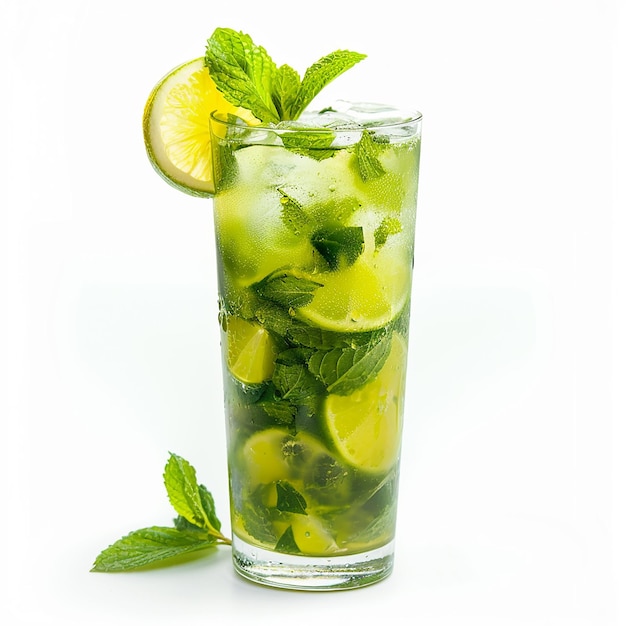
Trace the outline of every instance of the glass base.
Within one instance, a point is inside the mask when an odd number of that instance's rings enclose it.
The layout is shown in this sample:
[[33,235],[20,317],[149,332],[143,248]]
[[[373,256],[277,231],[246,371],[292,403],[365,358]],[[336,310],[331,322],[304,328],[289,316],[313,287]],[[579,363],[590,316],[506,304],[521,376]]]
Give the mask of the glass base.
[[233,535],[232,545],[233,561],[236,572],[250,581],[279,588],[318,591],[343,590],[361,587],[375,583],[389,576],[393,569],[394,547],[393,541],[373,551],[347,556],[323,557],[313,557],[297,556],[273,552],[252,545]]

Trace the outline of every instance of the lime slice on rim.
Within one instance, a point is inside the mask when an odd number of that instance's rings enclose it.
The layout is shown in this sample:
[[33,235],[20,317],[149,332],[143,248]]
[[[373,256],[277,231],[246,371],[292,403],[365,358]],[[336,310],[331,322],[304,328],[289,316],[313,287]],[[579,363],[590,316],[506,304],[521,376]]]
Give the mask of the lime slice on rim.
[[337,450],[346,462],[362,471],[374,473],[382,473],[388,471],[397,460],[399,455],[403,412],[403,397],[405,384],[407,347],[403,338],[394,332],[390,353],[382,369],[374,380],[347,396],[329,394],[324,407],[324,411],[327,431]]
[[153,88],[144,109],[143,122],[144,141],[149,159],[156,171],[172,186],[191,195],[210,198],[215,192],[213,176],[209,119],[211,112],[217,111],[226,115],[230,113],[237,115],[252,124],[256,121],[249,111],[231,105],[217,89],[201,57],[178,66],[169,73]]

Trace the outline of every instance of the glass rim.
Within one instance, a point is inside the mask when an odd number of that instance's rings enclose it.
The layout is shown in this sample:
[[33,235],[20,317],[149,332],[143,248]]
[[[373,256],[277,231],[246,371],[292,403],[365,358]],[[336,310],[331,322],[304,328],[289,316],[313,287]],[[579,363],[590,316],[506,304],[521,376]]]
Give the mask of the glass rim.
[[[297,133],[325,134],[330,133],[351,133],[349,132],[359,133],[365,130],[380,130],[399,127],[417,123],[422,121],[422,113],[416,110],[403,108],[393,110],[399,114],[407,116],[403,119],[378,123],[368,123],[367,126],[361,126],[357,128],[340,128],[307,126],[287,128],[282,128],[263,123],[256,125],[241,124],[234,121],[230,121],[224,118],[224,114],[220,114],[217,109],[213,110],[210,114],[210,121],[214,121],[219,124],[225,127],[231,127],[253,131],[266,131],[280,134]],[[374,103],[353,103],[356,104],[376,104]]]

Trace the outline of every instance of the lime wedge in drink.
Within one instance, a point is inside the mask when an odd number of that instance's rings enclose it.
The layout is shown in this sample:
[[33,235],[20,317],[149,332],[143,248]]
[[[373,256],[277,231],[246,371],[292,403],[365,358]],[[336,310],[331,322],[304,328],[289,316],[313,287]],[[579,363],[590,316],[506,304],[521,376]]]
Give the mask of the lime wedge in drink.
[[328,530],[318,518],[310,514],[306,515],[292,515],[290,520],[294,541],[302,553],[310,555],[320,555],[318,556],[331,555],[337,553],[338,547],[334,539]]
[[401,254],[389,254],[381,249],[380,253],[360,257],[352,266],[340,271],[315,274],[314,279],[323,285],[316,291],[311,303],[299,309],[297,315],[306,322],[324,329],[340,332],[361,332],[383,327],[397,316],[406,304],[410,293],[411,265]]
[[227,322],[227,361],[230,372],[240,381],[247,384],[254,384],[263,382],[271,378],[274,367],[274,360],[277,354],[276,349],[268,331],[259,325],[236,317],[230,317]]
[[327,431],[341,457],[349,464],[365,472],[380,473],[388,471],[398,459],[399,454],[403,411],[402,402],[405,380],[407,345],[400,335],[394,332],[390,353],[383,367],[374,380],[347,396],[330,394],[325,403],[324,409]]

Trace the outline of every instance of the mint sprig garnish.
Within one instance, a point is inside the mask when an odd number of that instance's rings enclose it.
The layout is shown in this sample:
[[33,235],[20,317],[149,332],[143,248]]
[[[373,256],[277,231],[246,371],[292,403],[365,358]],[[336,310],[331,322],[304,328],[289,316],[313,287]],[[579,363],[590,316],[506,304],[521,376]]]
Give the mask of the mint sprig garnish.
[[165,467],[164,481],[168,497],[178,516],[174,521],[174,527],[153,526],[134,531],[123,537],[104,550],[97,556],[91,571],[96,572],[122,572],[171,561],[189,554],[203,550],[213,549],[218,545],[231,545],[231,540],[220,532],[221,524],[216,514],[214,501],[212,496],[205,486],[197,483],[195,470],[184,458],[170,452],[170,457]]
[[367,56],[363,54],[340,49],[323,57],[307,69],[302,79],[296,70],[288,65],[277,66],[264,48],[255,44],[249,35],[226,28],[217,28],[207,42],[205,58],[205,63],[217,87],[229,102],[249,110],[262,123],[276,123],[282,120],[296,120],[320,91],[337,77]]

